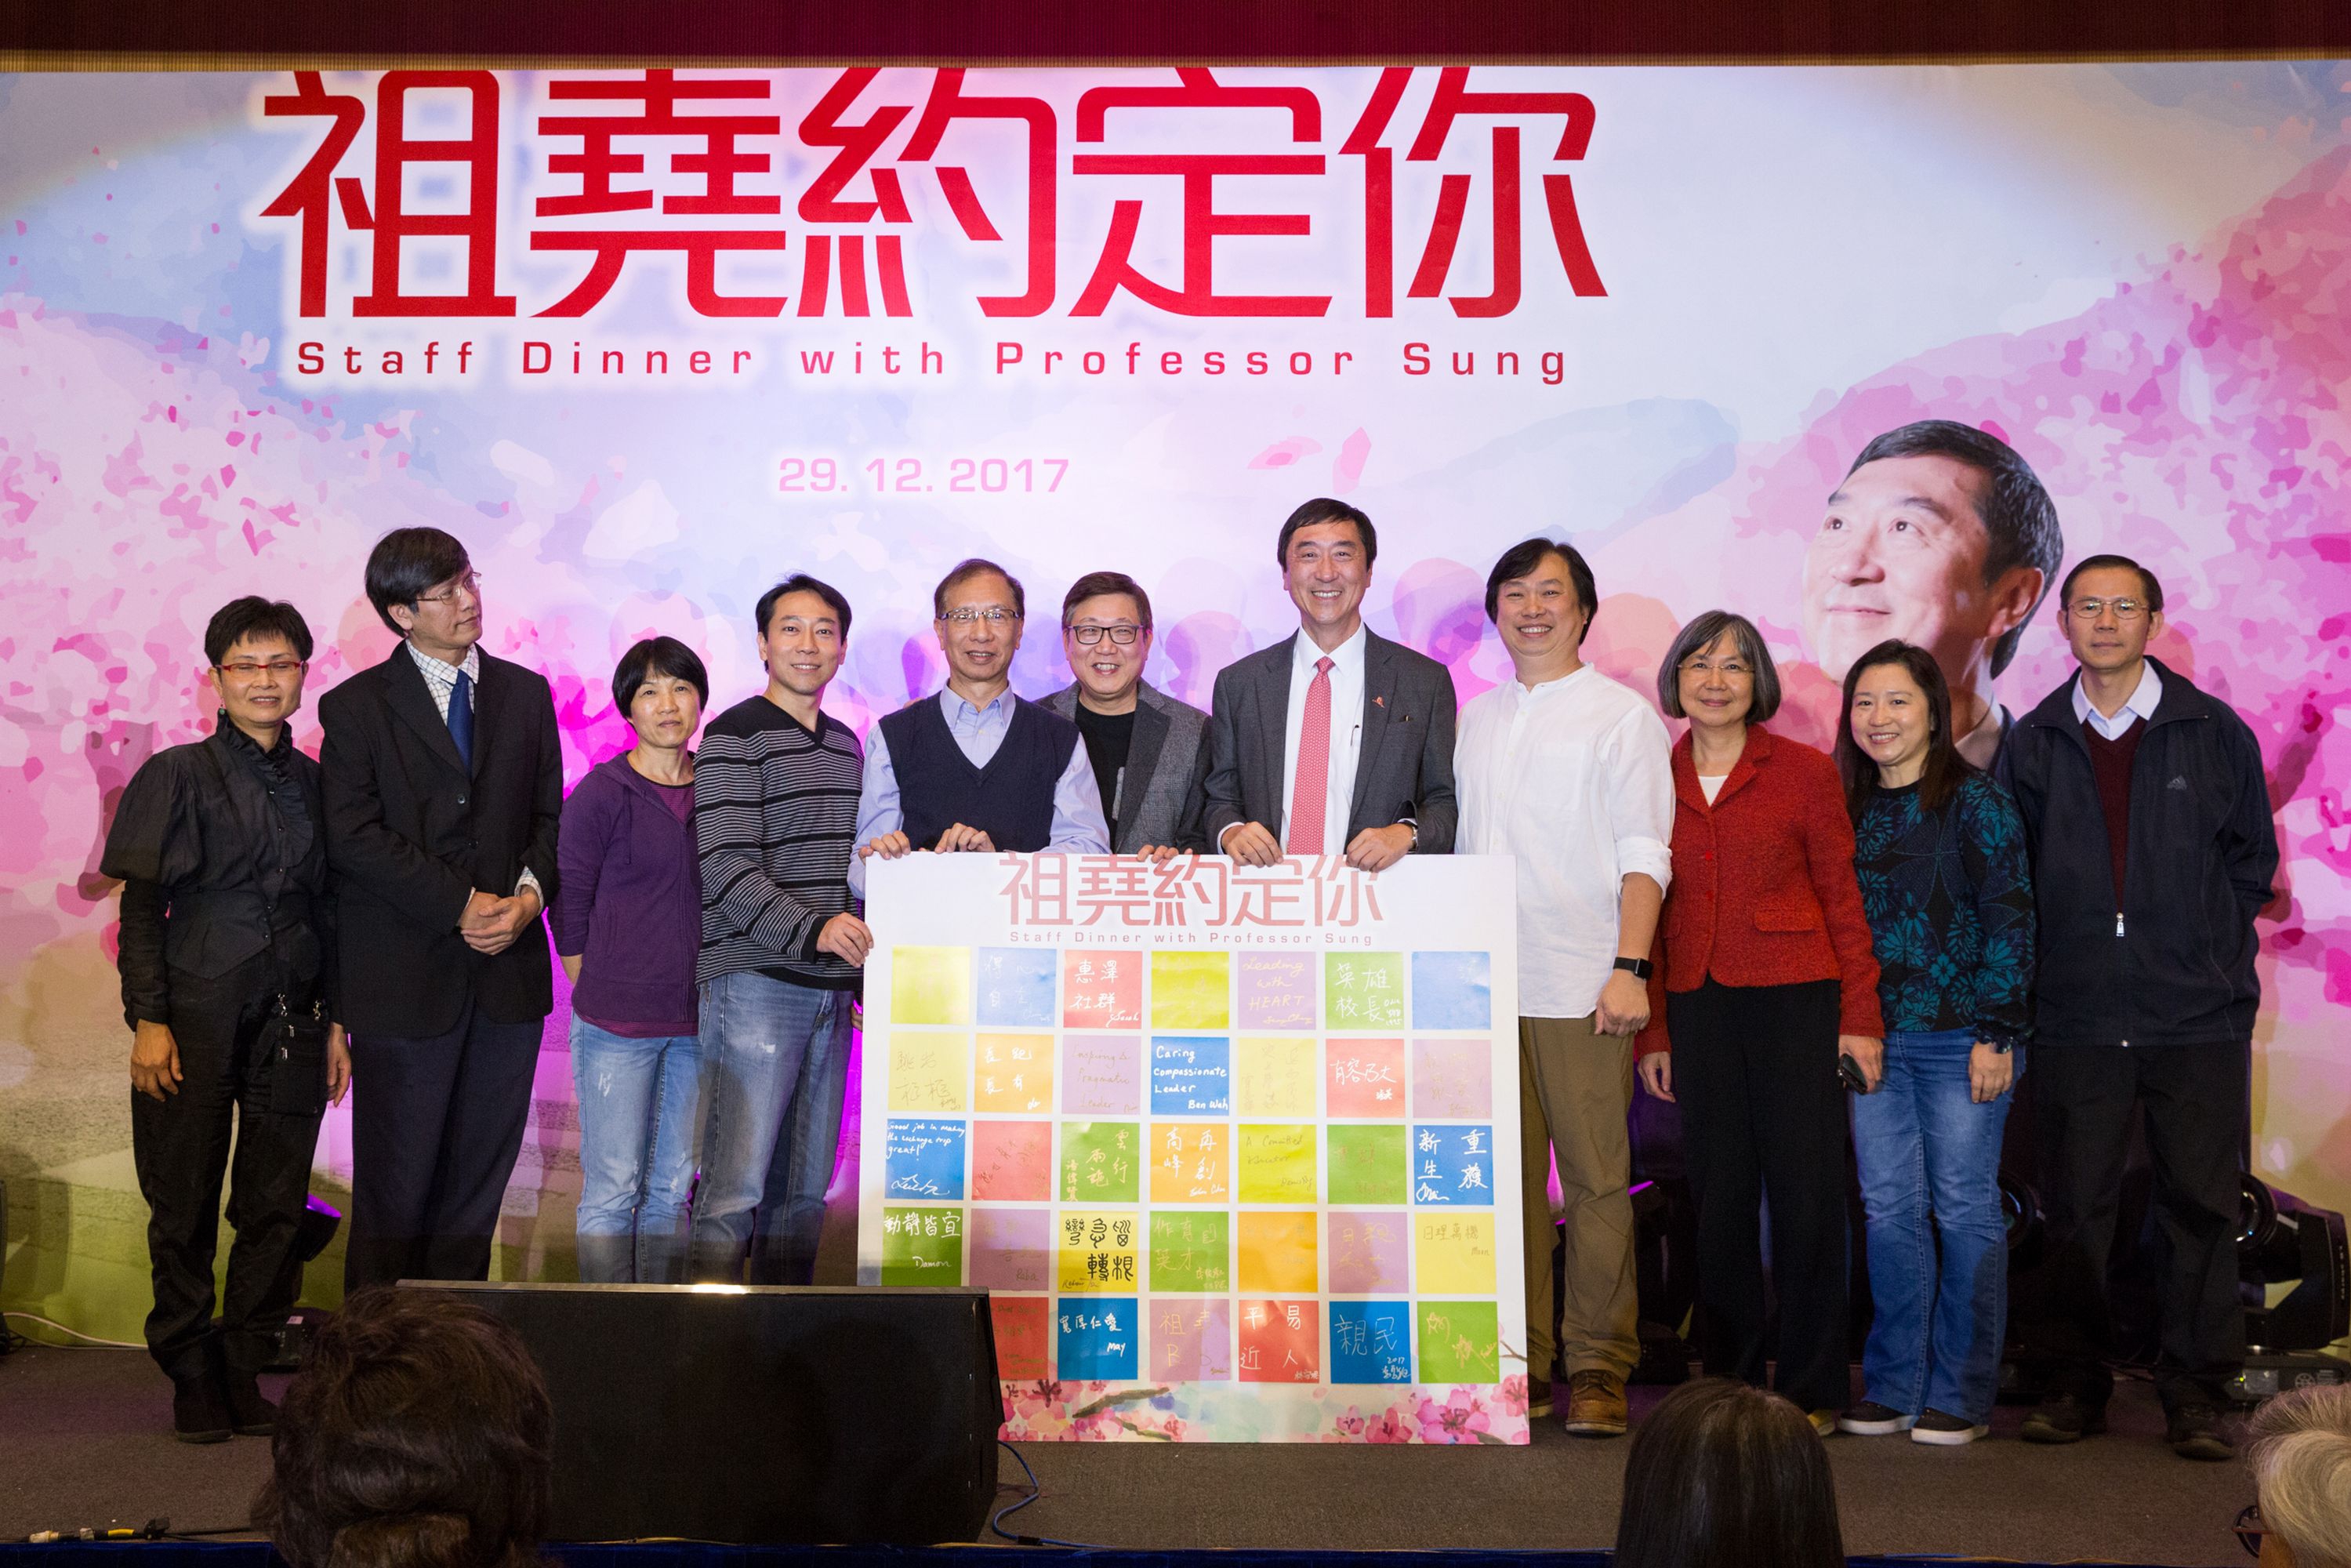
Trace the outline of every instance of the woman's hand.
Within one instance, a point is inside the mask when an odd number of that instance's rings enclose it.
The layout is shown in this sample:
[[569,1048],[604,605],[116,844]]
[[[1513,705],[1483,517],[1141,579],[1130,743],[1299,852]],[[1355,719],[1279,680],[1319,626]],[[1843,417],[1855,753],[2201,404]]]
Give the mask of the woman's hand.
[[1972,1048],[1968,1067],[1972,1102],[1980,1104],[1991,1103],[2011,1088],[2014,1081],[2012,1052],[1999,1051],[1991,1042],[1978,1040]]
[[1672,1089],[1671,1051],[1660,1051],[1638,1057],[1636,1071],[1643,1086],[1653,1097],[1672,1103],[1675,1098]]
[[1839,1053],[1852,1058],[1862,1075],[1865,1086],[1861,1092],[1874,1092],[1881,1086],[1884,1074],[1884,1045],[1881,1038],[1842,1033],[1838,1038]]

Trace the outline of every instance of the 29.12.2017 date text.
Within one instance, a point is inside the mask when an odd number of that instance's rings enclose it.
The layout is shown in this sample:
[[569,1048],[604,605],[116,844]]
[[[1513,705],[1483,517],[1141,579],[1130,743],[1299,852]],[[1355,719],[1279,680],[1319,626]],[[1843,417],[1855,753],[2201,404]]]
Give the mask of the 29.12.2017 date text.
[[853,493],[1012,495],[1051,494],[1060,488],[1071,465],[1068,459],[1057,457],[954,457],[942,460],[915,457],[876,457],[860,464],[828,456],[785,456],[778,460],[777,489],[784,495],[836,496]]

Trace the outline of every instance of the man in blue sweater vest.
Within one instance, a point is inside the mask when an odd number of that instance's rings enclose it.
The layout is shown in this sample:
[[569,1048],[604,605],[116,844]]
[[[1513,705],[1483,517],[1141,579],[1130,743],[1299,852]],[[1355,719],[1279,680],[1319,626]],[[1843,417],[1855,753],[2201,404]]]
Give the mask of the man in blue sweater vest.
[[1082,737],[1073,722],[1010,692],[1010,668],[1024,629],[1025,593],[1019,581],[993,561],[973,559],[958,563],[935,589],[935,629],[951,673],[944,690],[881,719],[869,732],[857,832],[858,856],[850,874],[852,888],[862,894],[865,861],[875,854],[890,860],[914,851],[1108,853],[1111,840]]

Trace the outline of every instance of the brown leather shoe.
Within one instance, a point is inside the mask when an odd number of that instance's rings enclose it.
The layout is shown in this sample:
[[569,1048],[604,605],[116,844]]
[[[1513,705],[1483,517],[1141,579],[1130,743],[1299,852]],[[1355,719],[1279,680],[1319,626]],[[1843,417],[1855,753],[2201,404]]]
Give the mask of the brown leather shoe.
[[1623,1436],[1628,1428],[1628,1410],[1623,1380],[1602,1369],[1574,1372],[1570,1378],[1568,1406],[1563,1426],[1573,1435],[1600,1437]]
[[1531,1419],[1546,1418],[1553,1413],[1552,1385],[1546,1379],[1529,1377],[1527,1381],[1528,1416]]

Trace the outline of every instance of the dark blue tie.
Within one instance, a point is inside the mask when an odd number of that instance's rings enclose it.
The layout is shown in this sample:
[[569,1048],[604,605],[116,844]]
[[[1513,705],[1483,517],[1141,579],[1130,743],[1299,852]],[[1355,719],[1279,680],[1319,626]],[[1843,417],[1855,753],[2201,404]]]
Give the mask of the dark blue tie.
[[474,716],[471,678],[461,668],[451,692],[447,718],[451,737],[469,771],[473,764]]

